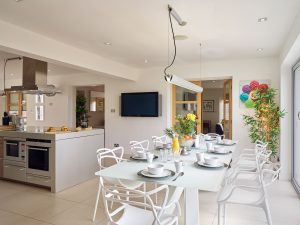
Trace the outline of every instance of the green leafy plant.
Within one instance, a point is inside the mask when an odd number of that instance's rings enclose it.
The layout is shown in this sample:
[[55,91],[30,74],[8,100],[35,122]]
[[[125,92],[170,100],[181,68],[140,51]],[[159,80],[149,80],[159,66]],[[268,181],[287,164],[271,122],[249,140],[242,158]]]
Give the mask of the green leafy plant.
[[83,117],[87,112],[86,106],[87,100],[85,97],[86,96],[81,95],[77,95],[76,98],[76,126],[80,126],[81,125],[81,121]]
[[192,114],[193,113],[189,113],[184,116],[180,115],[179,114],[176,118],[177,122],[175,126],[174,127],[165,129],[165,133],[171,138],[177,135],[181,137],[185,136],[187,137],[191,137],[195,134],[196,130],[197,123],[196,119],[196,115]]
[[269,89],[257,90],[255,92],[255,98],[253,106],[254,106],[254,115],[243,115],[243,118],[245,125],[249,126],[249,136],[254,144],[255,140],[260,140],[268,143],[268,147],[272,152],[273,157],[278,151],[279,140],[280,128],[280,118],[283,118],[285,114],[285,110],[280,110],[279,106],[275,103],[276,90],[272,88],[267,88]]

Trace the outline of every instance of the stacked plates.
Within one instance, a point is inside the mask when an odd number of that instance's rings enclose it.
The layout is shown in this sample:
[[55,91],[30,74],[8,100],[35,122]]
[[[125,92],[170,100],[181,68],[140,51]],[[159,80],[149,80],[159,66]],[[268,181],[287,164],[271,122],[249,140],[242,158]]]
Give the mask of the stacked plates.
[[147,170],[149,169],[145,169],[140,171],[139,170],[138,175],[145,177],[152,178],[165,178],[170,177],[175,175],[175,172],[171,170],[167,169],[164,169],[162,173],[158,174],[152,174]]
[[[147,160],[146,156],[142,157],[141,157],[137,155],[132,155],[134,156],[129,157],[134,160],[147,161]],[[155,154],[153,159],[157,159],[159,157],[157,156]]]
[[227,154],[232,153],[229,149],[222,147],[218,146],[214,146],[214,149],[209,151],[209,153],[220,154]]

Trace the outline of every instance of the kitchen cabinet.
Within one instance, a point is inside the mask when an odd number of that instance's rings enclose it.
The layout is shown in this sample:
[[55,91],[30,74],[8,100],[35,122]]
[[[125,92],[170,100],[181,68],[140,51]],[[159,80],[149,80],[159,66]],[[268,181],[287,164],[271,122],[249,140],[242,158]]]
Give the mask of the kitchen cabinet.
[[21,93],[8,93],[6,97],[6,111],[10,113],[11,114],[20,115],[18,116],[23,116],[25,113],[27,109],[26,103],[27,101],[26,95],[25,95]]
[[10,164],[8,161],[7,163],[4,159],[3,176],[5,178],[20,181],[25,182],[26,180],[26,169],[20,162],[20,165],[17,164],[19,163]]

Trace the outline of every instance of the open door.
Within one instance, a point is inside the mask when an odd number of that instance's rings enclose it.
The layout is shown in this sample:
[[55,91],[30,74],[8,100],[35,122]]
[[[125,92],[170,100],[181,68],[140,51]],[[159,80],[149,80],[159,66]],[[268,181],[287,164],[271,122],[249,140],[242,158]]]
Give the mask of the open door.
[[[202,121],[202,97],[201,93],[196,93],[190,90],[174,85],[172,87],[172,121],[173,127],[176,123],[176,116],[179,115],[184,115],[188,113],[193,113],[197,116],[198,120],[198,121]],[[201,133],[202,131],[202,126],[200,122],[197,126],[197,133]],[[194,84],[201,86],[201,81],[193,81]]]
[[225,138],[230,139],[232,139],[232,80],[226,80],[224,83],[224,92],[223,117],[224,117],[222,122],[224,131]]

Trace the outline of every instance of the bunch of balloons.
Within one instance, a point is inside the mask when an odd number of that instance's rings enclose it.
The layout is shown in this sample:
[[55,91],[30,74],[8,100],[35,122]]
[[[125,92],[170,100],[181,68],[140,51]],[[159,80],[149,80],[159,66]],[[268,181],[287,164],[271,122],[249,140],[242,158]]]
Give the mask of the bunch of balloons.
[[268,88],[269,88],[267,84],[259,84],[259,82],[254,80],[247,84],[242,87],[243,94],[242,92],[240,95],[240,100],[244,103],[247,108],[253,108],[254,106],[254,101],[256,100],[258,91],[261,92],[268,90]]

